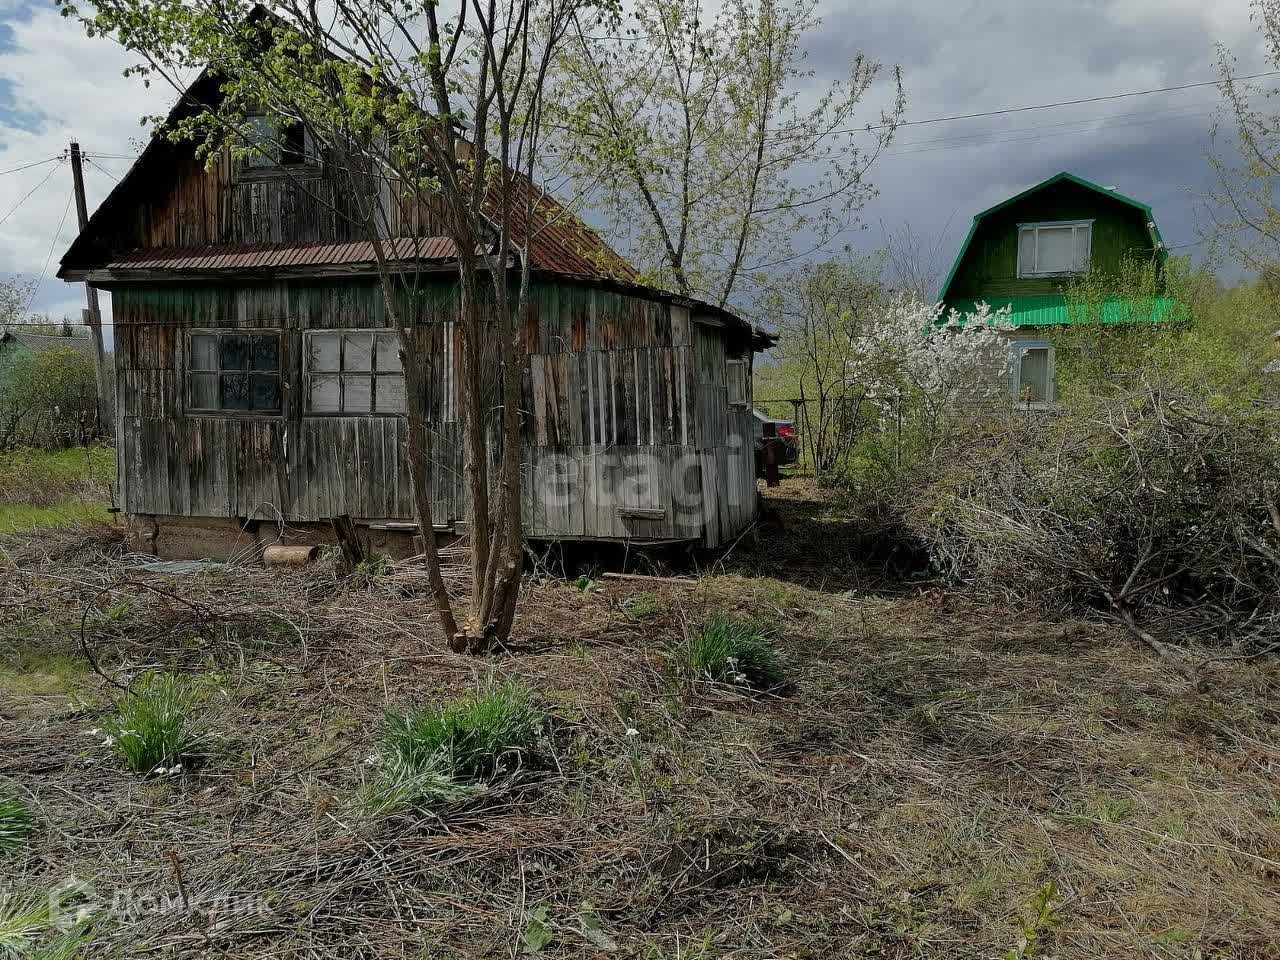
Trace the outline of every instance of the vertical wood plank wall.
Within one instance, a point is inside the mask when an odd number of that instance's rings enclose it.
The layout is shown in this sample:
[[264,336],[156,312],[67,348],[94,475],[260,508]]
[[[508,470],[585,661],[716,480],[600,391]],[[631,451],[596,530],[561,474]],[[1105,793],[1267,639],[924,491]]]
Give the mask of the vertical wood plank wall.
[[[347,512],[361,521],[413,519],[406,463],[406,421],[401,417],[312,415],[305,408],[301,355],[304,330],[384,327],[385,309],[375,282],[365,280],[114,288],[113,292],[123,509],[131,514],[321,520]],[[729,408],[725,384],[726,351],[749,356],[749,346],[731,346],[723,329],[661,301],[564,282],[536,281],[522,328],[527,358],[522,377],[525,534],[533,538],[698,539],[713,547],[737,536],[754,519],[756,490],[750,405]],[[187,331],[215,327],[281,331],[283,409],[280,416],[187,413],[186,365]],[[463,520],[466,512],[462,448],[444,372],[447,363],[458,363],[462,348],[451,321],[456,288],[451,280],[436,280],[400,305],[427,364],[433,455],[431,474],[433,508],[438,524]]]
[[[245,175],[243,162],[233,159],[229,146],[217,152],[208,164],[187,145],[162,145],[166,161],[153,167],[161,172],[128,197],[127,214],[114,220],[100,240],[110,249],[198,247],[213,244],[336,242],[366,239],[347,184],[322,163],[309,163],[286,169],[283,176],[269,168],[254,175]],[[435,212],[409,199],[388,200],[384,207],[388,221],[383,227],[388,235],[430,236],[441,233]],[[382,191],[389,194],[390,186],[381,180]]]

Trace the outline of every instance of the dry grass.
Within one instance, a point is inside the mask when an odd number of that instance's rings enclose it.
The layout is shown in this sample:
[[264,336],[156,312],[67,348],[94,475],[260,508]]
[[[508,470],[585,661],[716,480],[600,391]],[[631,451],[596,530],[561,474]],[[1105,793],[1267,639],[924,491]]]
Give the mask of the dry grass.
[[[144,782],[125,771],[95,734],[111,690],[92,673],[58,668],[32,690],[0,685],[0,782],[20,789],[42,825],[28,846],[8,858],[3,887],[44,890],[72,874],[93,884],[107,907],[123,890],[172,900],[172,910],[105,910],[90,930],[90,957],[419,958],[514,956],[535,942],[550,956],[695,957],[994,957],[1016,949],[1031,927],[1041,956],[1273,957],[1280,938],[1280,672],[1275,663],[1221,665],[1207,694],[1195,694],[1161,662],[1103,624],[1046,622],[935,591],[843,592],[867,572],[770,567],[770,556],[797,556],[797,542],[736,554],[692,586],[605,582],[589,592],[552,579],[528,584],[513,650],[482,660],[449,654],[437,634],[419,572],[401,566],[360,589],[340,585],[323,569],[283,575],[242,568],[180,578],[141,574],[103,543],[67,533],[18,546],[0,584],[0,678],[79,660],[80,618],[90,604],[87,637],[105,672],[122,683],[149,668],[200,676],[219,753],[192,775]],[[552,736],[537,767],[453,807],[368,820],[351,816],[386,710],[462,694],[508,676],[527,682],[553,715]],[[682,680],[672,661],[687,626],[722,610],[772,623],[794,684],[785,697],[758,697]],[[1046,912],[1033,909],[1042,890],[1052,890]]]

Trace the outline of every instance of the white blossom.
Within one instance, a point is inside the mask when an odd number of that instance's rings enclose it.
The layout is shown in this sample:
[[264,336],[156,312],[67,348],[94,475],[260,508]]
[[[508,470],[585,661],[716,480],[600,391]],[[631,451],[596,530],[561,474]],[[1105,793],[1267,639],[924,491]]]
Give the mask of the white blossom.
[[1013,329],[1010,306],[995,310],[981,301],[973,312],[963,313],[939,303],[931,305],[907,296],[897,296],[890,302],[882,316],[855,339],[853,355],[847,366],[847,376],[868,391],[868,398],[886,407],[905,392],[915,391],[938,403],[944,403],[960,390],[991,395],[1005,388],[999,377],[991,376],[993,363],[998,370],[1008,350],[1006,334]]

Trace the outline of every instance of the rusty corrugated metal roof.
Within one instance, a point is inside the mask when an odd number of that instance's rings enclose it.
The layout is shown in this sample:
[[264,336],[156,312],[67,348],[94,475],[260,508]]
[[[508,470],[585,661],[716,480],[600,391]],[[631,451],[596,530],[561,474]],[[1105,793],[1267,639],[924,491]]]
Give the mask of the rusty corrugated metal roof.
[[[104,266],[109,270],[170,270],[187,272],[253,270],[370,264],[375,262],[373,244],[367,240],[335,243],[211,245],[179,248],[139,248],[116,257]],[[521,207],[526,200],[533,199],[532,231],[523,215],[512,217],[512,240],[518,247],[527,244],[534,268],[569,275],[633,280],[638,274],[592,230],[547,195],[538,195],[531,186],[526,188],[534,195],[514,198]],[[445,262],[454,258],[456,247],[448,237],[399,238],[383,241],[386,259],[401,262]]]
[[[612,249],[598,234],[575,214],[561,205],[556,199],[520,173],[511,177],[512,193],[512,240],[518,247],[527,244],[534,267],[559,273],[633,281],[638,275],[634,268]],[[486,203],[488,215],[496,221],[499,215],[497,191],[501,188],[495,180]],[[527,220],[524,214],[527,203],[533,214]]]
[[[191,271],[251,270],[290,267],[372,264],[375,260],[373,243],[368,241],[337,243],[220,245],[185,248],[150,248],[133,250],[105,264],[109,270],[154,269]],[[401,262],[430,261],[447,261],[454,256],[456,248],[448,237],[399,238],[383,241],[387,259]]]

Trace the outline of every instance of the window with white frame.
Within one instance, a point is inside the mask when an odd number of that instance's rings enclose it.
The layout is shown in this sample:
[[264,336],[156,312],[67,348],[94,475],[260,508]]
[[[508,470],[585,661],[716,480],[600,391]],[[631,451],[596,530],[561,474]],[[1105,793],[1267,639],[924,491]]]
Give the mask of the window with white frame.
[[748,365],[747,360],[728,360],[726,366],[726,378],[728,402],[729,406],[745,406],[747,402],[748,389],[747,391]]
[[399,414],[405,412],[405,392],[403,371],[399,355],[399,338],[393,330],[342,330],[338,331],[307,331],[304,336],[304,375],[306,383],[307,412],[322,414]]
[[1030,341],[1014,344],[1010,382],[1015,401],[1030,404],[1046,404],[1055,400],[1055,359],[1053,347],[1045,341]]
[[278,414],[281,410],[280,333],[276,332],[238,330],[234,331],[192,331],[188,339],[187,368],[187,409],[193,412],[221,412],[225,411]]
[[1047,277],[1082,272],[1088,269],[1091,249],[1091,221],[1074,221],[1019,224],[1017,274],[1019,278]]

